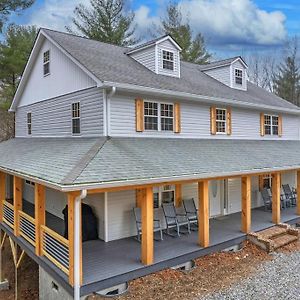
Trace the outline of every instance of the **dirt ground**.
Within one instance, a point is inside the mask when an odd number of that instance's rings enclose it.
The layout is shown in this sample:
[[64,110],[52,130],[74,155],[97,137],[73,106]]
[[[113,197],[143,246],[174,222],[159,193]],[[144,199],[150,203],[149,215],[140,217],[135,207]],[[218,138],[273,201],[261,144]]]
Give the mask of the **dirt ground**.
[[[38,265],[31,259],[25,255],[18,271],[18,278],[19,286],[18,290],[21,300],[38,300],[38,288],[39,276]],[[11,300],[15,299],[15,276],[13,259],[11,249],[8,240],[6,240],[4,247],[3,259],[4,277],[8,279],[10,287],[10,289],[6,291],[0,291],[0,299]]]
[[[187,300],[194,299],[201,295],[202,296],[227,287],[256,272],[258,266],[262,263],[272,259],[272,255],[266,253],[250,243],[245,242],[242,250],[236,253],[217,253],[205,256],[196,260],[196,268],[188,273],[168,269],[130,282],[129,291],[127,294],[116,298],[118,300],[165,300],[169,299],[176,300],[183,299]],[[38,266],[29,258],[25,256],[24,260],[20,267],[18,280],[20,284],[19,291],[22,300],[38,300]],[[4,299],[9,300],[14,299],[14,266],[9,243],[6,243],[4,256],[6,261],[4,272],[10,283],[10,290],[0,292],[0,300]],[[295,251],[300,251],[300,241],[287,246],[279,250],[287,253]],[[97,296],[90,296],[87,300],[103,300],[108,298]]]

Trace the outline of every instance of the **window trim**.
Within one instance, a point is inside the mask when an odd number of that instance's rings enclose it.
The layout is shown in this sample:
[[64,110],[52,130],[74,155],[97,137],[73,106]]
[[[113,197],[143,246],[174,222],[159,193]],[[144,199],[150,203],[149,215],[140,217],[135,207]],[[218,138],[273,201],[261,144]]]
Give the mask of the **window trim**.
[[[217,107],[215,109],[215,129],[216,135],[226,135],[227,133],[228,124],[226,123],[228,122],[227,117],[227,108],[223,108]],[[217,117],[218,113],[217,112],[219,110],[221,110],[225,111],[225,121],[221,120],[218,120]],[[225,131],[223,132],[218,131],[217,128],[217,122],[225,122]]]
[[[157,103],[158,107],[158,116],[157,114],[158,121],[157,126],[158,124],[158,128],[157,130],[151,129],[146,129],[145,122],[145,117],[149,115],[147,115],[143,112],[144,117],[143,121],[144,127],[144,131],[149,132],[174,132],[175,126],[175,103],[169,102],[162,102],[158,101],[144,100],[144,111],[145,109],[145,104],[146,102],[151,103]],[[167,117],[161,116],[161,104],[172,105],[173,109],[173,118],[172,116],[173,122],[173,129],[171,130],[162,130],[161,123],[161,118],[170,118],[171,120],[171,117]]]
[[[161,58],[162,70],[171,72],[175,72],[175,52],[171,50],[167,49],[161,49]],[[165,59],[164,58],[164,52],[167,52],[172,54],[173,58],[173,60]],[[173,64],[173,68],[172,69],[166,68],[164,68],[164,61],[168,61],[166,62],[171,63]]]
[[29,180],[25,180],[25,184],[31,187],[35,187],[35,182]]
[[[80,101],[76,101],[71,103],[71,128],[72,136],[80,136],[81,134],[81,103]],[[74,133],[73,130],[73,120],[78,120],[79,118],[79,133]],[[73,117],[73,105],[75,104],[79,104],[79,117]]]
[[[279,115],[265,114],[264,115],[264,124],[263,122],[264,128],[264,135],[267,136],[278,136],[279,138]],[[267,125],[265,121],[265,117],[268,116],[270,117],[270,125]],[[270,126],[270,134],[266,133],[266,126]],[[273,125],[273,118],[276,117],[277,119],[277,125]],[[277,134],[274,134],[273,131],[273,127],[277,127]]]
[[[239,86],[243,86],[244,82],[243,73],[243,69],[237,68],[235,68],[234,71],[234,83]],[[236,71],[241,71],[241,76],[237,76]],[[235,80],[237,80],[237,78],[241,79],[241,83],[239,83]]]
[[27,135],[30,136],[32,135],[32,112],[27,112]]
[[[50,49],[43,52],[43,76],[46,77],[50,75]],[[49,55],[47,62],[46,60],[45,62],[45,55],[48,51]],[[45,65],[47,65],[48,63],[48,73],[45,73]]]

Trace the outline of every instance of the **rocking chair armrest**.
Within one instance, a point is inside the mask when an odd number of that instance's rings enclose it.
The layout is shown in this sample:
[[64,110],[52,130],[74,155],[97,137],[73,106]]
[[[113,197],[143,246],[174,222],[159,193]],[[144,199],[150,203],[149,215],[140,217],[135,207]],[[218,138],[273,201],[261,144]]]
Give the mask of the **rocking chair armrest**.
[[182,213],[176,213],[176,216],[186,216],[186,214]]

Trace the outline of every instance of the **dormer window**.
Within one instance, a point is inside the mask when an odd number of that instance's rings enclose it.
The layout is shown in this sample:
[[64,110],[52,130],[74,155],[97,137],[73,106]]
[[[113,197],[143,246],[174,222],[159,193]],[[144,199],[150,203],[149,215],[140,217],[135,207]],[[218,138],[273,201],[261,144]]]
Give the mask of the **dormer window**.
[[44,51],[43,58],[43,72],[44,76],[46,76],[50,74],[50,50],[49,50],[45,52]]
[[32,115],[30,111],[28,114],[27,112],[27,134],[30,135],[32,134]]
[[169,51],[163,50],[162,49],[163,57],[163,69],[174,71],[174,53]]
[[242,85],[243,83],[243,71],[240,69],[235,69],[235,83],[239,85]]

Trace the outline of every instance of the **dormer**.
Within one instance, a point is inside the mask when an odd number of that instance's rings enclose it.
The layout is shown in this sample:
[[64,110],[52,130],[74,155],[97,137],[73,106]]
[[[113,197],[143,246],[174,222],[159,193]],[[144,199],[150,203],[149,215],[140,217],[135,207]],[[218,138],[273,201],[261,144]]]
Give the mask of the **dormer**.
[[180,56],[181,48],[171,36],[167,35],[151,41],[138,46],[128,51],[127,54],[135,60],[153,72],[158,74],[180,78]]
[[215,79],[232,88],[245,91],[247,90],[247,72],[248,66],[241,57],[236,57],[220,61],[214,62],[204,66],[202,69],[202,71],[211,77]]

